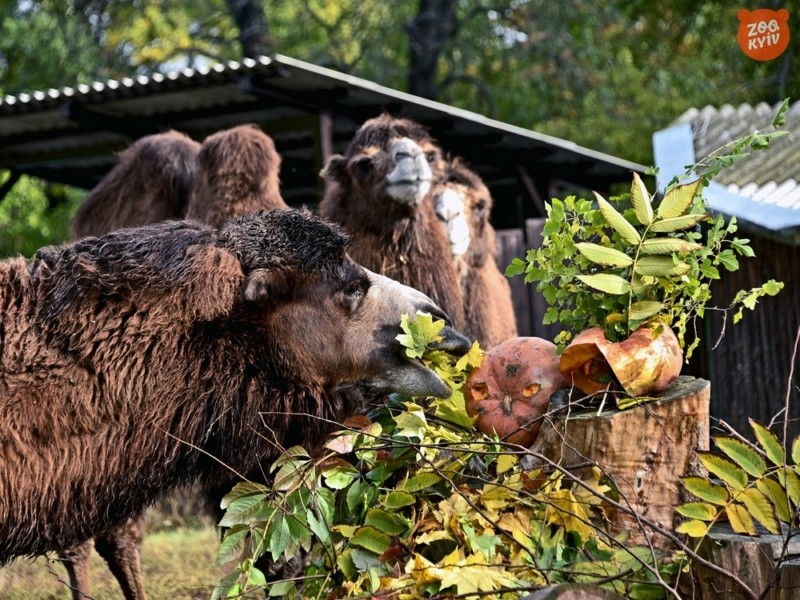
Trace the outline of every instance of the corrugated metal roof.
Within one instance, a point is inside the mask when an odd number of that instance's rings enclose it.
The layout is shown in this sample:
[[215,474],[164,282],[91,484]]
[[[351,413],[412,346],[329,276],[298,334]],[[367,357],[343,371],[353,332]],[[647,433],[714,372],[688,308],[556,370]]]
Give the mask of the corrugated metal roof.
[[[715,181],[726,186],[728,191],[756,201],[783,207],[800,210],[800,101],[790,106],[786,114],[786,124],[780,128],[790,133],[772,140],[769,150],[757,152],[720,172]],[[737,107],[727,104],[720,107],[707,106],[701,109],[691,108],[679,117],[675,123],[690,123],[692,130],[696,160],[701,160],[713,152],[731,142],[757,130],[772,131],[771,123],[780,104],[772,105],[763,102],[753,106],[745,103]]]
[[[769,149],[757,151],[720,172],[705,192],[706,199],[714,211],[736,217],[744,228],[754,233],[794,244],[800,244],[800,101],[791,105],[787,111],[785,125],[780,128],[789,133],[772,139]],[[681,176],[686,166],[700,161],[731,142],[756,131],[773,131],[771,124],[780,105],[761,103],[755,106],[749,105],[695,108],[689,109],[668,128],[655,133],[653,137],[655,162],[659,172],[659,190],[674,176]]]
[[522,178],[534,179],[544,196],[555,181],[579,188],[606,190],[612,183],[629,181],[631,171],[644,172],[644,166],[579,146],[571,142],[501,122],[470,112],[387,88],[368,81],[280,55],[149,76],[109,81],[0,98],[0,168],[90,188],[114,165],[115,153],[141,136],[174,127],[199,140],[212,132],[246,122],[256,123],[273,138],[283,158],[281,180],[286,199],[294,204],[315,204],[320,192],[319,171],[322,165],[322,115],[329,115],[331,147],[324,151],[342,152],[357,127],[365,120],[386,111],[424,123],[446,151],[463,156],[482,174],[494,196],[500,213],[510,212],[513,222],[533,215]]

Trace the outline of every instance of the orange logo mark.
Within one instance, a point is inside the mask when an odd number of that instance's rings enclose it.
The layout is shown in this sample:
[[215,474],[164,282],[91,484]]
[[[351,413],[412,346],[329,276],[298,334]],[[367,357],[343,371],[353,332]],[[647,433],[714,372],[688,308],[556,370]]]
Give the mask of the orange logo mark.
[[741,9],[737,14],[739,22],[738,35],[738,41],[741,48],[746,55],[754,60],[763,61],[773,60],[782,54],[788,46],[790,35],[788,22],[789,14],[785,8],[776,11],[768,9],[759,9],[752,11]]

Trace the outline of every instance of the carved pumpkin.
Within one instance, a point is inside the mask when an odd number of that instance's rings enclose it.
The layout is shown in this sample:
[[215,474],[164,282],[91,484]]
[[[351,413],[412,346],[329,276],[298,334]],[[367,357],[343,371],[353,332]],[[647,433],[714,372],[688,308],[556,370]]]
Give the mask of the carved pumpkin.
[[486,353],[480,367],[472,371],[467,381],[466,410],[472,416],[477,417],[476,426],[480,431],[489,435],[495,433],[503,440],[529,447],[537,437],[552,392],[569,386],[559,371],[559,361],[554,343],[535,337],[517,337],[505,341]]
[[615,379],[630,396],[636,397],[654,394],[664,390],[680,374],[683,358],[678,340],[671,328],[665,325],[645,325],[636,330],[625,340],[615,343],[607,341],[601,328],[591,328],[580,333],[564,351],[561,357],[560,370],[567,381],[588,395],[608,389]]

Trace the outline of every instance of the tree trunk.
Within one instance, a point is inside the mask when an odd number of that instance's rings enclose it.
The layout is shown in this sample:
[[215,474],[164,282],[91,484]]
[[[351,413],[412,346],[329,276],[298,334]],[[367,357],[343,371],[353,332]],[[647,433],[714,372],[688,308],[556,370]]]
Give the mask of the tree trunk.
[[253,58],[271,53],[274,49],[267,22],[262,5],[260,0],[226,0],[231,14],[239,30],[239,40],[242,47],[242,55],[247,58]]
[[[787,544],[783,536],[764,532],[756,538],[735,534],[727,523],[715,525],[700,546],[699,554],[712,563],[734,574],[756,594],[767,600],[792,600],[800,595],[800,561],[797,557],[800,553],[800,541],[795,537]],[[691,569],[696,583],[694,591],[696,600],[748,600],[749,596],[730,578],[695,561]]]
[[[594,409],[545,422],[532,449],[580,477],[588,462],[600,466],[613,481],[620,494],[619,504],[630,506],[630,511],[613,510],[608,514],[612,534],[630,532],[630,544],[643,544],[649,539],[656,547],[667,548],[671,543],[663,536],[657,535],[637,521],[636,515],[640,515],[670,531],[674,530],[675,506],[688,499],[678,477],[701,472],[695,451],[709,449],[709,415],[710,385],[708,381],[681,376],[658,399],[627,410],[606,410],[599,414]],[[581,465],[574,470],[570,465]]]
[[409,72],[408,81],[410,93],[429,99],[436,99],[438,85],[437,78],[438,59],[446,42],[453,36],[455,29],[455,13],[457,4],[457,0],[420,0],[417,15],[405,28],[409,38]]

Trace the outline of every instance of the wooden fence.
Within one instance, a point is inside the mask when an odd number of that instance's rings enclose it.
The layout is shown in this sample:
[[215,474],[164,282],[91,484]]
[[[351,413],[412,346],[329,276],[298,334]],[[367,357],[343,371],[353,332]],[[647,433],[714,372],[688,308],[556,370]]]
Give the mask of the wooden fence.
[[[792,437],[800,435],[800,396],[797,380],[789,382],[794,341],[800,324],[800,248],[786,245],[762,238],[755,237],[750,241],[756,253],[756,259],[741,259],[741,269],[734,273],[723,272],[721,280],[712,286],[713,305],[727,307],[738,289],[750,289],[772,278],[785,282],[785,288],[778,296],[761,300],[754,313],[747,309],[741,322],[733,326],[731,317],[726,322],[721,311],[710,310],[705,320],[699,324],[702,342],[684,373],[711,381],[711,416],[724,420],[746,436],[752,437],[748,419],[752,418],[767,423],[782,410],[788,392],[790,399],[788,434]],[[541,320],[547,305],[533,284],[525,284],[522,275],[510,279],[519,335],[540,337],[551,340],[561,329],[556,325],[544,326]],[[502,270],[516,257],[524,258],[528,248],[539,248],[544,219],[529,219],[524,229],[498,230],[498,241],[500,248],[499,265]],[[780,431],[784,416],[780,414],[775,427]],[[714,350],[723,329],[725,335]]]

